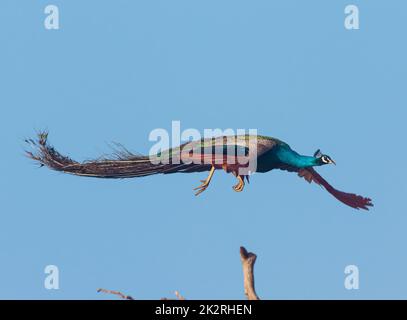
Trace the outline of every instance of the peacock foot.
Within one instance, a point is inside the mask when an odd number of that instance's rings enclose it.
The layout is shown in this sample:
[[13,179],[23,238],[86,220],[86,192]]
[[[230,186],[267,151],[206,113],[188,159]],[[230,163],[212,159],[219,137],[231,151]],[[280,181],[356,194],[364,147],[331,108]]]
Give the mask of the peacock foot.
[[199,190],[194,194],[197,196],[206,190],[209,185],[215,170],[215,168],[213,165],[207,178],[208,179],[202,180],[201,179],[202,184],[195,188],[193,189],[195,190]]
[[239,192],[243,191],[245,185],[244,181],[241,176],[237,176],[238,182],[234,187],[233,185],[233,190],[237,192]]
[[209,181],[205,180],[201,180],[202,184],[195,188],[194,189],[194,190],[198,190],[195,194],[196,196],[205,191],[209,185]]

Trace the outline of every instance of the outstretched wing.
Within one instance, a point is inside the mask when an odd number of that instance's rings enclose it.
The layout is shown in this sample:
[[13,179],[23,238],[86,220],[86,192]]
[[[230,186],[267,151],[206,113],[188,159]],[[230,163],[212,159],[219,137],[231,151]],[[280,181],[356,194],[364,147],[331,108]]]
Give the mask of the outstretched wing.
[[281,166],[280,169],[292,172],[297,172],[299,176],[305,179],[308,183],[314,182],[317,184],[322,186],[331,194],[337,199],[343,203],[351,207],[359,210],[360,209],[369,210],[369,207],[373,206],[372,200],[370,198],[366,198],[356,194],[343,192],[336,189],[331,185],[320,175],[311,167],[303,169],[299,169],[294,167],[288,166]]
[[312,168],[306,168],[308,169],[303,169],[298,172],[299,177],[304,177],[307,181],[311,183],[313,181],[318,184],[321,185],[338,200],[351,207],[357,209],[362,209],[369,210],[369,207],[373,206],[372,200],[370,198],[366,198],[356,194],[343,192],[336,189],[332,186],[320,175]]

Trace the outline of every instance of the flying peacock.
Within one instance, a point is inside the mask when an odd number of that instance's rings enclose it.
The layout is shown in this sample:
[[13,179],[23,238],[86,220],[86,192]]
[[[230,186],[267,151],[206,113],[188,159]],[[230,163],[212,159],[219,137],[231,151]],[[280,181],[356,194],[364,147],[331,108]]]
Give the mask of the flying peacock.
[[182,144],[177,147],[161,151],[149,156],[133,154],[124,148],[113,157],[109,158],[100,158],[95,160],[83,162],[77,162],[59,153],[47,142],[48,133],[42,131],[35,140],[31,139],[26,140],[36,151],[26,153],[30,158],[51,169],[75,175],[102,178],[130,178],[146,176],[157,174],[186,173],[209,171],[209,175],[196,189],[196,196],[207,189],[216,170],[220,169],[233,174],[237,179],[237,183],[233,188],[236,192],[240,192],[244,189],[245,181],[249,182],[249,176],[254,172],[264,173],[274,169],[278,169],[296,173],[310,183],[314,182],[323,187],[338,200],[352,208],[368,210],[373,205],[371,199],[337,190],[318,174],[313,167],[336,163],[330,157],[318,150],[311,156],[301,155],[292,149],[287,143],[275,138],[257,135],[247,135],[225,136],[202,139]]

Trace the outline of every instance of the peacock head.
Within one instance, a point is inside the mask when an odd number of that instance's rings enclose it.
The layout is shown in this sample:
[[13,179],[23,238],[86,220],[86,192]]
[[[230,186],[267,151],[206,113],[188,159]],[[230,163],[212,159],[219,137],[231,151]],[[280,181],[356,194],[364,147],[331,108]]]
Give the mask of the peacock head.
[[318,149],[314,154],[314,156],[317,160],[317,163],[320,165],[332,164],[336,165],[335,161],[329,156],[321,153],[322,152]]

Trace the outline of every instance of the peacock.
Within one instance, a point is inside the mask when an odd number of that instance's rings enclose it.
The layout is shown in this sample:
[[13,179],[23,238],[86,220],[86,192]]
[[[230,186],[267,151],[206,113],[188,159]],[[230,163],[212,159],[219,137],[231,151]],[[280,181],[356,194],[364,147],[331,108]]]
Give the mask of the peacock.
[[184,143],[177,147],[167,149],[148,156],[131,153],[123,147],[112,157],[102,157],[92,161],[78,162],[61,154],[48,143],[48,132],[40,132],[35,140],[31,139],[25,140],[35,149],[27,152],[28,156],[40,164],[54,170],[80,176],[103,178],[132,178],[160,174],[204,172],[210,171],[207,177],[200,185],[194,189],[197,196],[207,189],[216,170],[223,170],[234,175],[238,182],[232,187],[235,192],[242,192],[245,186],[245,181],[249,182],[250,175],[254,173],[263,173],[277,169],[297,173],[299,177],[303,178],[309,183],[313,182],[323,187],[338,200],[352,208],[369,210],[373,205],[372,200],[352,193],[347,193],[337,190],[318,174],[314,167],[332,164],[336,164],[332,158],[318,150],[311,156],[302,155],[293,150],[288,144],[276,138],[258,135],[243,135],[212,137]]

